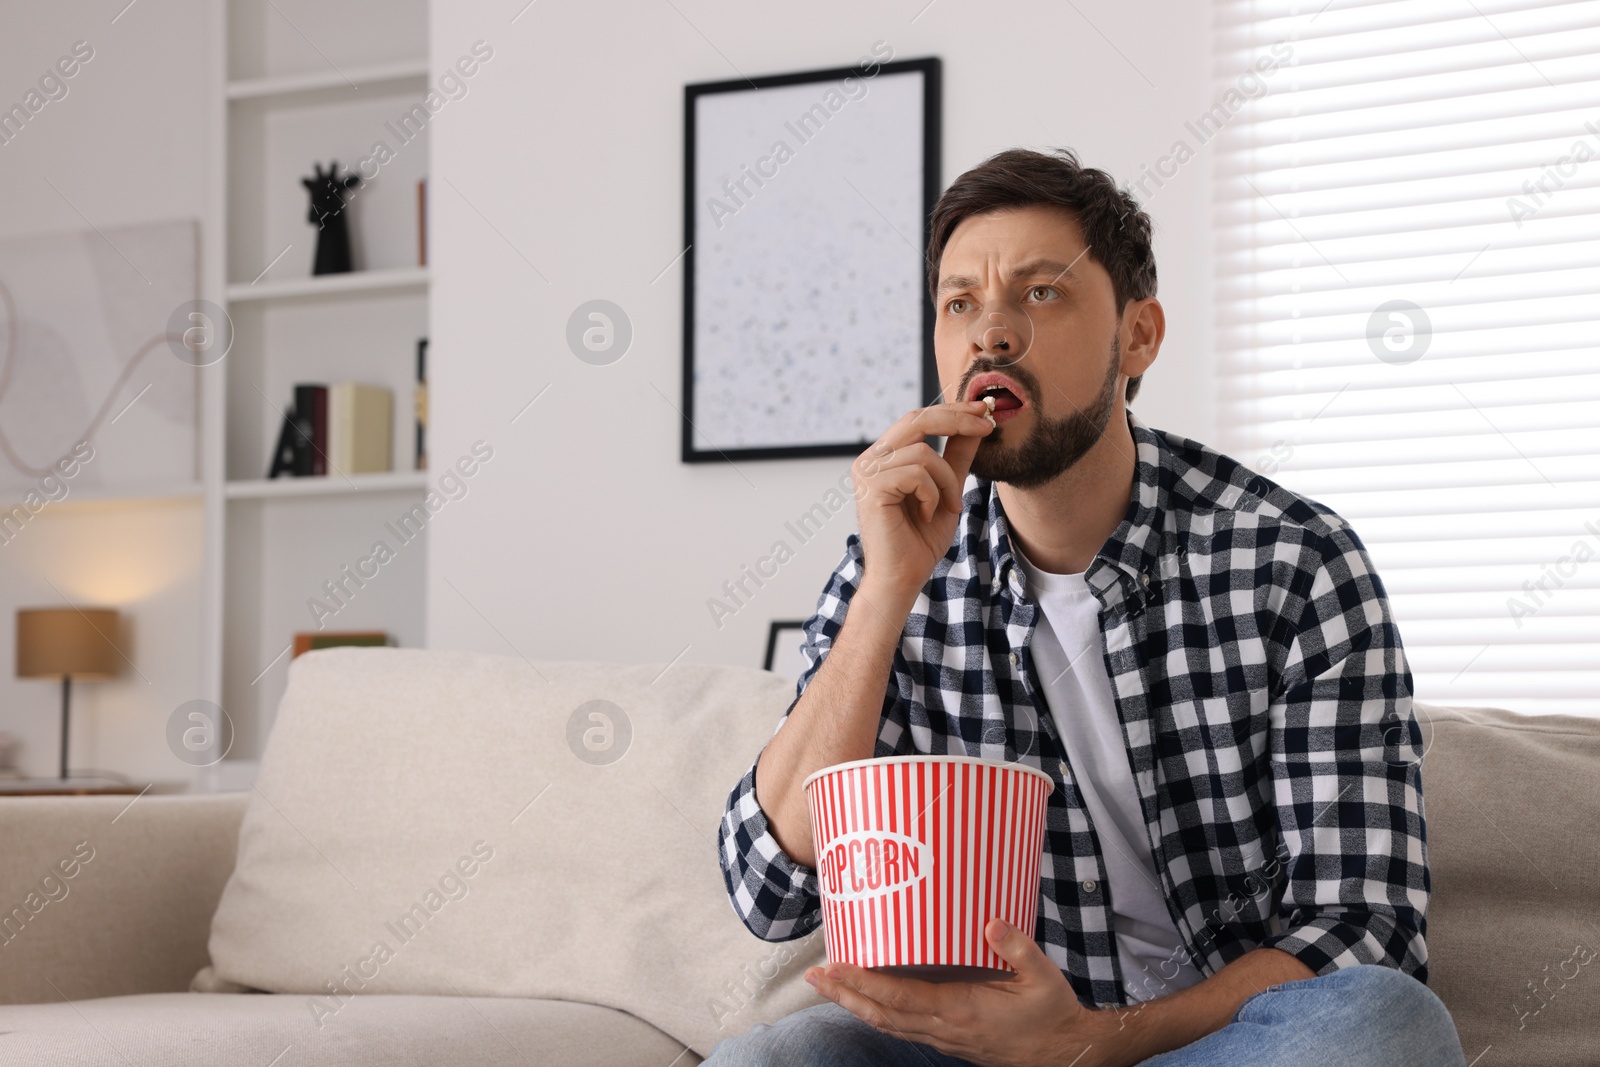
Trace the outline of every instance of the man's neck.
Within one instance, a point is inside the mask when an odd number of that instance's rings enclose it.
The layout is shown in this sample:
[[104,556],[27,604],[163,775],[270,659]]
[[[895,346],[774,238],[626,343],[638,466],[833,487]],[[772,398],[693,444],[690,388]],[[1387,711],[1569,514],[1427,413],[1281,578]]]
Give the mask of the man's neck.
[[1135,448],[1123,405],[1119,403],[1099,441],[1074,466],[1038,488],[1019,489],[1001,481],[997,490],[1011,536],[1029,562],[1046,573],[1075,574],[1086,571],[1096,554],[1119,526],[1131,500],[1136,469]]

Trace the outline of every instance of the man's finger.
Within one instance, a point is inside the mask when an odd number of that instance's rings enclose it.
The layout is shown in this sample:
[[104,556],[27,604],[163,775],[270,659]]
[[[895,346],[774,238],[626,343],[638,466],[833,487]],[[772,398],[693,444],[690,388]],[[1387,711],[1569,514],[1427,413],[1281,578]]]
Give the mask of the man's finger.
[[[959,484],[964,485],[976,452],[984,440],[981,436],[960,435],[947,438],[943,454],[943,458],[956,477]],[[983,420],[986,427],[988,420]],[[958,506],[955,510],[959,510],[959,494]]]
[[906,465],[879,472],[876,485],[881,491],[897,495],[902,505],[913,498],[916,502],[917,514],[923,523],[931,522],[941,500],[940,490],[926,468],[920,465]]
[[941,985],[913,979],[881,974],[863,968],[845,965],[834,965],[840,969],[842,982],[877,1003],[900,1012],[922,1015],[932,1015],[941,1009],[945,990]]
[[955,475],[945,460],[930,446],[921,441],[887,453],[878,464],[876,470],[880,471],[900,466],[918,466],[928,473],[940,491],[943,500],[947,503],[952,499],[959,503],[961,496],[961,482]]
[[938,404],[908,412],[881,436],[880,442],[891,448],[900,448],[930,436],[954,437],[960,435],[982,436],[992,428],[983,414],[984,406],[975,402],[957,402],[949,404]]
[[824,975],[818,990],[863,1021],[882,1031],[909,1041],[931,1044],[933,1035],[926,1033],[922,1028],[930,1023],[937,1024],[931,1017],[910,1015],[888,1007],[862,994],[844,982],[828,980]]
[[990,920],[986,927],[985,933],[991,945],[999,955],[1015,968],[1020,979],[1025,981],[1047,979],[1052,981],[1061,977],[1061,972],[1042,951],[1036,941],[1005,921],[997,918]]

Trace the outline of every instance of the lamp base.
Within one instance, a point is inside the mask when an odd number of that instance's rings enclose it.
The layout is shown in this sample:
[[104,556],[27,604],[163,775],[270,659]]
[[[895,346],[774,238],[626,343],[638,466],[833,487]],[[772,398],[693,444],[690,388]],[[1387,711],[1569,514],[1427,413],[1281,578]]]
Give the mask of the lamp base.
[[59,779],[64,782],[69,780],[68,763],[71,678],[70,674],[64,674],[62,681],[61,741],[59,755]]

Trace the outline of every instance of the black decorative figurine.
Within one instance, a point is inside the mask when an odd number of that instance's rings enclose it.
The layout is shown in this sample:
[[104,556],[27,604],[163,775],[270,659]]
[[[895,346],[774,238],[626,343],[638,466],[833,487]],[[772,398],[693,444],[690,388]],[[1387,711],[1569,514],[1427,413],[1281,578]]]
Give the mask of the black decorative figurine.
[[310,193],[309,222],[319,227],[313,274],[318,275],[349,272],[353,269],[348,226],[343,212],[345,207],[344,191],[360,184],[361,179],[354,174],[338,177],[338,163],[333,161],[325,174],[314,162],[314,178],[301,179]]

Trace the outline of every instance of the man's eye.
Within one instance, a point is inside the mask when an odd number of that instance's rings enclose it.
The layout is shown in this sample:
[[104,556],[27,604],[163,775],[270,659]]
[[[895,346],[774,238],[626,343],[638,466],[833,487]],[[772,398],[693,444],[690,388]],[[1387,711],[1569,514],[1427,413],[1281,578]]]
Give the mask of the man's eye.
[[1037,302],[1043,302],[1055,298],[1056,292],[1052,287],[1043,285],[1033,286],[1028,292],[1031,297],[1036,296],[1041,293],[1047,294],[1046,296],[1037,298]]
[[964,298],[954,298],[946,304],[947,310],[954,314],[961,314],[965,309],[967,302]]

